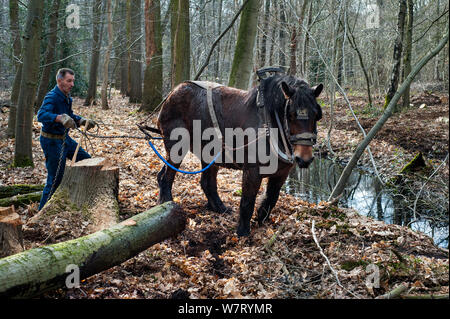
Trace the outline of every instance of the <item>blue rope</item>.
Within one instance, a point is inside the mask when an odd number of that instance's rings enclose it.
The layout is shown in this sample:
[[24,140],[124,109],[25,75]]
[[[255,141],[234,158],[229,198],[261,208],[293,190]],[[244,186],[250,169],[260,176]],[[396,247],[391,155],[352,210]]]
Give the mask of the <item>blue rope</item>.
[[205,171],[210,168],[210,167],[217,159],[220,156],[221,152],[220,152],[214,157],[213,161],[209,163],[206,167],[199,171],[189,172],[190,171],[185,171],[178,169],[169,163],[167,161],[157,150],[151,141],[150,140],[148,141],[150,146],[159,158],[168,166],[174,170],[181,173],[186,174],[192,174],[192,175],[201,173]]

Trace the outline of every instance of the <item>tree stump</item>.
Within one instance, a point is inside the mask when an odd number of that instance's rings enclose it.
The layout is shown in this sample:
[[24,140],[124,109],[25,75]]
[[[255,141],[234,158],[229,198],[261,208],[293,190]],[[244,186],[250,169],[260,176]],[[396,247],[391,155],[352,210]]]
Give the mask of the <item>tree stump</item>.
[[14,211],[14,206],[10,206],[5,208],[0,206],[0,258],[6,257],[23,251],[22,223],[19,215]]
[[42,235],[49,237],[44,241],[66,240],[78,237],[108,228],[117,223],[119,214],[118,196],[119,182],[119,168],[113,166],[106,158],[92,158],[66,165],[64,175],[61,183],[52,196],[37,215],[30,219],[26,226],[28,230],[32,228],[40,228]]

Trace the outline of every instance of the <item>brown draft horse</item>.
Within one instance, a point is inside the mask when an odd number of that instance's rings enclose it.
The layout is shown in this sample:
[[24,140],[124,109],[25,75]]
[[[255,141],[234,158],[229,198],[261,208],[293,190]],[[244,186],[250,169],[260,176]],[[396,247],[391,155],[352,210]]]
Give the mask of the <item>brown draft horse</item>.
[[[256,197],[263,178],[268,178],[268,184],[264,199],[257,213],[259,225],[266,219],[278,200],[280,190],[296,161],[300,168],[307,168],[313,159],[313,146],[316,142],[317,122],[322,118],[322,111],[316,100],[323,88],[322,84],[312,88],[304,81],[295,77],[278,73],[262,80],[260,86],[247,91],[224,86],[214,88],[212,98],[220,129],[223,135],[226,128],[259,129],[268,123],[273,127],[279,127],[276,138],[278,145],[287,147],[282,154],[291,153],[290,160],[282,159],[279,155],[276,172],[270,174],[262,173],[260,169],[262,165],[258,160],[254,164],[249,161],[229,163],[225,160],[215,163],[201,175],[201,186],[208,200],[207,208],[215,212],[224,213],[231,210],[224,205],[217,192],[217,174],[220,167],[243,170],[242,185],[242,195],[240,203],[240,216],[237,231],[238,236],[248,236],[250,232],[250,222],[254,209]],[[168,162],[178,169],[182,161],[174,162],[171,157],[171,149],[179,141],[170,139],[172,131],[177,128],[186,129],[190,135],[190,147],[189,151],[193,152],[193,124],[195,119],[204,128],[212,128],[213,124],[207,102],[207,91],[192,82],[183,82],[174,89],[163,104],[158,119],[158,127],[164,141]],[[157,176],[160,191],[159,203],[172,200],[172,185],[177,171],[165,165]],[[263,107],[257,101],[259,92],[263,92]],[[205,167],[209,164],[194,152]],[[202,149],[208,142],[201,140]],[[266,120],[261,114],[266,114]]]

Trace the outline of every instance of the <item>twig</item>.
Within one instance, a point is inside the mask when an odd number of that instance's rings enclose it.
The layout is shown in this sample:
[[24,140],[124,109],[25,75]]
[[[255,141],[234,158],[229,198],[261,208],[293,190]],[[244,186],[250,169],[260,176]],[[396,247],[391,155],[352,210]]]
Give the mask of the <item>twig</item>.
[[448,152],[445,158],[442,162],[433,172],[424,183],[421,188],[415,199],[414,204],[413,212],[414,218],[411,222],[408,223],[408,226],[417,220],[416,211],[417,202],[424,188],[427,183],[438,171],[445,163],[447,160],[449,156],[449,154]]
[[326,261],[328,265],[328,266],[335,276],[336,281],[339,286],[357,298],[359,298],[361,297],[357,295],[343,286],[340,281],[338,277],[338,275],[336,271],[332,266],[328,258],[324,253],[317,239],[315,232],[315,220],[312,220],[312,225],[311,230],[314,241],[316,244],[319,250],[321,255],[323,256]]
[[250,0],[246,0],[242,5],[241,7],[235,15],[232,20],[228,26],[218,37],[214,42],[211,47],[208,55],[205,62],[204,63],[196,74],[194,78],[194,80],[198,80],[204,70],[208,65],[213,52],[215,48],[222,38],[231,28],[249,1]]
[[401,284],[401,285],[397,287],[391,291],[383,295],[377,297],[374,299],[391,299],[399,297],[400,295],[408,289],[408,285],[406,284]]
[[276,233],[272,235],[271,239],[268,241],[264,247],[265,250],[269,252],[271,247],[272,247],[275,242],[276,239],[279,234],[284,231],[285,225],[284,223],[277,231]]

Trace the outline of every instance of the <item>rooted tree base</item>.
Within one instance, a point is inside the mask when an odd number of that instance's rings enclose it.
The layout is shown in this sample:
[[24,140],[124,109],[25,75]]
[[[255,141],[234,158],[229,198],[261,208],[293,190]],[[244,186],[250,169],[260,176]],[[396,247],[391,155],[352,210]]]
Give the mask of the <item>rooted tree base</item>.
[[27,224],[27,231],[33,231],[34,238],[43,240],[47,243],[75,238],[110,227],[118,222],[119,210],[118,200],[119,176],[119,167],[113,167],[105,158],[91,158],[66,166],[64,175],[61,183],[51,198],[45,205],[38,214],[31,218]]
[[6,257],[23,251],[22,223],[19,215],[15,211],[13,206],[5,208],[0,208],[0,258]]

